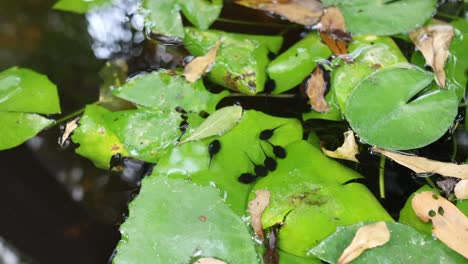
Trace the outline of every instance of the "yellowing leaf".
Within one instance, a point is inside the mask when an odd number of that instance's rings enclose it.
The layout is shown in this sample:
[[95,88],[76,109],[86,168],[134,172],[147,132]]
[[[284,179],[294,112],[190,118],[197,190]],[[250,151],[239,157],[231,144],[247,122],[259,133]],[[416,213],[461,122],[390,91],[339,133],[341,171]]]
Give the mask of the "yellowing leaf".
[[326,83],[323,76],[323,71],[317,66],[307,83],[306,93],[310,100],[313,109],[318,112],[323,113],[329,112],[330,108],[327,102],[324,97],[326,89]]
[[349,161],[360,162],[355,158],[356,154],[359,154],[358,146],[356,143],[353,131],[352,132],[351,130],[344,133],[345,139],[343,145],[335,150],[336,151],[330,151],[322,147],[321,149],[324,154],[330,157],[340,159],[351,160]]
[[287,19],[292,22],[304,25],[309,26],[316,24],[319,20],[322,14],[323,7],[320,1],[314,0],[247,0],[238,0],[234,3],[248,7],[261,10],[268,11],[286,18]]
[[[338,8],[334,7],[330,7],[325,10],[323,15],[320,20],[319,27],[320,35],[323,41],[330,49],[334,54],[339,55],[348,54],[347,45],[352,39],[349,33],[346,32],[345,20],[344,17]],[[346,57],[343,58],[351,60]]]
[[220,109],[215,112],[208,117],[194,132],[180,143],[181,144],[190,141],[203,139],[209,137],[216,135],[221,135],[228,131],[237,125],[240,120],[242,116],[243,111],[241,106],[229,106]]
[[384,221],[375,223],[360,227],[357,231],[351,243],[344,251],[338,260],[338,264],[344,264],[348,263],[352,261],[358,257],[367,249],[369,249],[384,245],[386,243],[390,240],[390,233]]
[[447,60],[449,53],[449,47],[455,31],[451,25],[439,23],[437,24],[429,25],[418,29],[410,34],[411,39],[415,45],[421,52],[426,60],[426,64],[430,66],[433,69],[436,76],[436,81],[439,86],[446,89],[445,81],[446,79],[444,68],[445,61]]
[[226,262],[213,258],[202,258],[198,259],[195,263],[194,261],[194,264],[226,264]]
[[70,136],[74,130],[78,127],[78,123],[79,117],[76,118],[70,121],[66,124],[65,129],[63,133],[60,137],[59,140],[59,145],[63,147],[63,146],[66,141]]
[[215,46],[211,49],[203,56],[198,57],[194,59],[189,63],[186,66],[184,70],[184,75],[187,81],[192,83],[199,79],[202,75],[210,71],[210,66],[214,63],[216,58],[217,52],[220,46],[220,41],[218,40],[215,44]]
[[468,199],[468,179],[464,179],[466,180],[462,180],[457,183],[454,189],[455,196],[459,199]]
[[468,258],[468,218],[454,205],[444,198],[430,191],[426,191],[415,195],[412,201],[412,206],[416,214],[422,221],[427,222],[431,220],[433,227],[432,233],[446,245],[466,258]]
[[384,150],[374,147],[372,151],[379,153],[387,157],[392,159],[396,162],[403,166],[407,167],[417,173],[436,173],[445,176],[449,176],[464,179],[468,179],[468,164],[464,164],[458,165],[459,164],[441,162],[432,160],[418,156],[412,155],[401,154]]
[[267,190],[255,190],[256,198],[252,200],[248,203],[248,212],[249,212],[251,216],[250,218],[252,227],[259,238],[263,239],[264,235],[261,221],[263,212],[264,211],[266,207],[268,207],[270,199],[270,192]]

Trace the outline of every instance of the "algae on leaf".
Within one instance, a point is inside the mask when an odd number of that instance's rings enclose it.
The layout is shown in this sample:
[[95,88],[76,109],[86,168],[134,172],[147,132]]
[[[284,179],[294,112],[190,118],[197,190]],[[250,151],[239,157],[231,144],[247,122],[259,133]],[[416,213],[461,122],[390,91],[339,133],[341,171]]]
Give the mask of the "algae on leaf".
[[189,263],[196,257],[214,257],[229,263],[257,263],[258,259],[253,240],[244,222],[223,201],[218,190],[211,186],[201,186],[179,179],[172,179],[164,176],[156,177],[152,176],[143,180],[140,194],[129,206],[129,217],[121,227],[122,238],[117,247],[117,254],[113,260],[114,264],[127,263]]

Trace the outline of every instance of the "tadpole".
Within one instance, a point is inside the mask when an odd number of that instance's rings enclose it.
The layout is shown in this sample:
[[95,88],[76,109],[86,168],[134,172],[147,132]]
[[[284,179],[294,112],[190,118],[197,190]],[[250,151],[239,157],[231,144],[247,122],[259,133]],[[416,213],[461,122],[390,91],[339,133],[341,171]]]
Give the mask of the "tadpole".
[[265,166],[257,164],[254,163],[249,156],[245,153],[245,154],[254,167],[254,171],[256,176],[263,177],[267,175],[268,174],[268,170]]
[[272,129],[266,129],[262,131],[261,131],[259,136],[260,140],[269,140],[273,135],[275,130],[283,126],[285,124],[278,126]]
[[268,141],[267,142],[272,146],[274,155],[278,158],[283,159],[287,156],[286,151],[283,147],[275,145]]
[[247,172],[248,173],[243,173],[238,177],[238,181],[242,183],[248,184],[254,182],[256,178],[257,177],[252,174]]
[[277,162],[273,158],[268,156],[265,152],[260,142],[260,146],[265,156],[264,165],[269,171],[273,171],[276,170],[277,166]]
[[216,139],[217,140],[213,140],[208,146],[208,152],[210,157],[209,164],[209,168],[212,160],[214,156],[215,155],[220,151],[221,146],[220,141]]

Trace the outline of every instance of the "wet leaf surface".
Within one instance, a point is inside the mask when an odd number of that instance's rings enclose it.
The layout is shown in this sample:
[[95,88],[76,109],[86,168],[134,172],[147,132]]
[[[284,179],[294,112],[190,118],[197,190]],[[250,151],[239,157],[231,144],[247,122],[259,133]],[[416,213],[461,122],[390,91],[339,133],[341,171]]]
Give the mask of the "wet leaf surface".
[[334,151],[331,151],[326,149],[322,147],[321,149],[324,154],[330,157],[339,159],[343,159],[352,161],[357,162],[356,155],[360,153],[359,152],[358,146],[355,140],[354,134],[352,131],[348,131],[344,133],[344,137],[345,137],[343,145],[338,148]]
[[222,194],[215,188],[211,186],[199,186],[180,179],[172,179],[162,175],[143,179],[142,188],[139,195],[129,206],[129,217],[121,227],[122,238],[117,248],[117,253],[113,261],[115,263],[188,263],[194,257],[201,256],[215,257],[230,263],[257,263],[257,255],[249,232],[245,224],[224,202],[221,198]]
[[[441,241],[435,240],[428,234],[421,233],[410,227],[402,224],[390,222],[386,222],[386,225],[390,231],[391,236],[390,241],[382,246],[369,250],[364,251],[359,257],[352,262],[357,264],[366,263],[372,263],[381,264],[390,262],[395,263],[410,263],[416,260],[422,263],[427,263],[434,264],[441,263],[460,264],[465,262],[464,258],[444,245]],[[357,230],[364,225],[369,223],[359,223],[359,224],[343,227],[339,227],[335,233],[327,238],[311,251],[310,253],[329,263],[335,264],[343,251],[352,240]]]
[[444,198],[430,191],[426,191],[415,195],[412,201],[412,207],[419,218],[425,222],[430,220],[433,225],[432,233],[445,244],[449,247],[465,257],[468,258],[468,249],[465,244],[468,240],[468,217],[463,214],[457,207]]
[[52,124],[53,121],[36,114],[23,113],[9,112],[0,112],[0,124],[4,127],[0,132],[0,150],[9,149],[17,146],[21,144],[28,139],[33,137],[43,129]]

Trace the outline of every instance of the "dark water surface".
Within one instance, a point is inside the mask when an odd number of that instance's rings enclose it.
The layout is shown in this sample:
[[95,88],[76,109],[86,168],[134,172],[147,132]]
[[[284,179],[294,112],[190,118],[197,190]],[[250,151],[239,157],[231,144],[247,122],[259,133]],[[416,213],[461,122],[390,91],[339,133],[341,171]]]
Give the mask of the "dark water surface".
[[[60,132],[58,126],[16,148],[0,152],[0,253],[0,264],[5,253],[4,248],[5,243],[17,249],[20,255],[31,263],[107,263],[119,239],[118,226],[123,221],[128,201],[136,194],[144,169],[139,162],[126,161],[126,170],[113,173],[95,168],[91,162],[75,154],[72,145],[63,150],[56,144]],[[31,68],[48,76],[59,88],[63,114],[56,117],[57,119],[99,99],[99,88],[103,82],[98,73],[108,59],[119,58],[126,62],[129,76],[162,67],[171,68],[181,65],[187,53],[182,48],[144,39],[141,22],[138,18],[128,14],[135,10],[135,1],[123,0],[121,5],[101,11],[82,15],[49,10],[56,0],[0,0],[0,71],[15,65]],[[269,17],[263,13],[228,4],[223,11],[222,18],[271,24],[267,26],[257,26],[219,21],[214,24],[216,28],[247,33],[264,34],[277,34],[286,28],[284,21]],[[387,199],[381,201],[393,216],[397,215],[408,195],[425,182],[407,170],[391,162],[387,162],[386,175]],[[276,99],[267,97],[249,98],[240,96],[227,99],[220,104],[239,102],[246,108],[259,109],[274,115],[299,116],[303,100],[298,96],[286,99]],[[378,197],[378,157],[365,152],[361,156],[361,166],[357,169],[366,176],[365,182]],[[437,142],[421,150],[421,154],[433,158],[449,161],[453,152],[452,135],[448,134]],[[335,124],[323,121],[316,121],[306,124],[306,128],[315,129],[322,139],[329,139],[332,145],[346,128],[346,124]],[[464,11],[460,4],[448,1],[443,8],[446,13],[461,15]],[[300,39],[301,28],[291,28],[286,34],[286,46]],[[457,161],[466,160],[468,140],[458,148]],[[467,139],[466,133],[460,132],[458,138]]]

